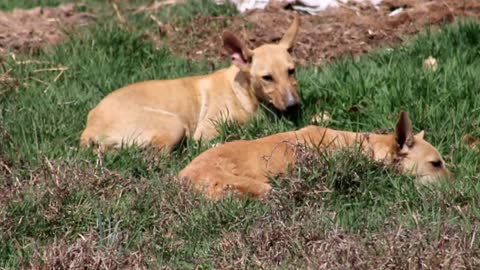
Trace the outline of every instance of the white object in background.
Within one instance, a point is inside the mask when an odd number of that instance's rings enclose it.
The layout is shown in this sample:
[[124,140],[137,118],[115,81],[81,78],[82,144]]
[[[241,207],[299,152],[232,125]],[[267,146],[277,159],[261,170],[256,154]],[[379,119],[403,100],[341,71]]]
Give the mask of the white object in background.
[[[230,2],[235,5],[238,11],[242,13],[248,10],[253,9],[264,9],[269,2],[269,0],[227,0]],[[215,0],[216,5],[217,4],[224,4],[226,0]]]
[[[235,5],[238,11],[242,13],[248,10],[255,9],[264,9],[270,1],[282,3],[287,4],[291,4],[295,10],[298,10],[306,12],[310,14],[315,14],[328,8],[334,8],[339,7],[340,3],[345,4],[350,0],[269,0],[227,0]],[[382,2],[382,0],[351,0],[358,3],[363,2],[369,2],[373,5],[376,6]],[[215,0],[216,4],[221,4],[225,2],[225,0]]]
[[398,8],[394,10],[390,13],[389,12],[388,16],[393,16],[397,15],[403,11],[404,9],[405,8],[401,7],[399,8]]
[[431,56],[428,57],[428,58],[424,60],[424,64],[423,65],[426,70],[436,71],[438,67],[438,64],[436,59]]

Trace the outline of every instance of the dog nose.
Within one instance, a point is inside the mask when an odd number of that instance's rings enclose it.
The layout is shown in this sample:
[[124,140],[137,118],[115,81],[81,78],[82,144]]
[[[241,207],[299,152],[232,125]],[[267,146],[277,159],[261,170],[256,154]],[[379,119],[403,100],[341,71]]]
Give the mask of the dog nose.
[[299,105],[299,101],[294,97],[291,90],[288,90],[285,102],[287,108],[294,107],[298,106]]

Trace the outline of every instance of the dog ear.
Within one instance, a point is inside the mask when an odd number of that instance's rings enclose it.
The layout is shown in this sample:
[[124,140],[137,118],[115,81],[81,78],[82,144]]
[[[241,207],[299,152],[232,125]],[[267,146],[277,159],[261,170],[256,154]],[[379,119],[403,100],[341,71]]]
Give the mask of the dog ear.
[[422,140],[424,137],[424,133],[425,133],[423,129],[422,131],[421,131],[414,136],[416,138],[414,139]]
[[296,38],[299,29],[300,21],[299,16],[296,12],[294,19],[291,25],[287,31],[284,35],[279,43],[279,45],[287,49],[288,50],[292,48]]
[[414,143],[414,137],[412,129],[412,125],[409,117],[407,112],[402,112],[400,113],[400,117],[396,125],[396,141],[399,149],[403,149],[405,146],[410,147],[412,147]]
[[245,46],[243,42],[237,38],[234,34],[228,31],[225,31],[222,36],[224,47],[231,57],[234,64],[241,69],[245,69],[251,62],[253,56],[253,52]]

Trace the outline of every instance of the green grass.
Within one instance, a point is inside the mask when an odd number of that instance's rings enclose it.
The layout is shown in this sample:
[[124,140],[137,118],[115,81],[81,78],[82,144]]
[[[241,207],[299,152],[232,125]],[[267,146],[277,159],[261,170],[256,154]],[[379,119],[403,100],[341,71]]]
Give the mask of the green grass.
[[[167,48],[156,50],[153,45],[143,40],[141,31],[128,32],[119,28],[113,16],[108,16],[87,30],[71,32],[69,41],[49,51],[19,57],[49,63],[20,65],[9,59],[0,67],[0,74],[12,67],[11,75],[22,83],[22,87],[4,89],[0,99],[0,197],[0,267],[17,268],[31,263],[52,266],[53,257],[68,262],[65,250],[74,247],[90,256],[80,262],[91,266],[89,259],[100,258],[113,263],[114,259],[130,266],[138,264],[154,268],[161,265],[182,268],[240,266],[244,267],[305,266],[321,264],[323,259],[333,266],[359,266],[353,254],[332,250],[341,246],[315,250],[315,243],[332,240],[339,232],[358,254],[369,256],[365,268],[379,266],[374,256],[389,258],[402,267],[409,256],[426,255],[432,265],[456,248],[471,257],[470,265],[480,265],[478,236],[471,241],[480,220],[480,192],[478,151],[473,151],[461,144],[461,137],[467,133],[480,135],[480,100],[477,93],[480,86],[480,24],[470,21],[442,28],[440,32],[425,32],[409,44],[398,48],[386,49],[355,59],[343,59],[320,68],[315,67],[301,68],[298,72],[299,87],[304,107],[302,114],[296,121],[278,117],[263,109],[248,125],[221,124],[219,136],[212,143],[244,138],[251,139],[281,131],[296,129],[307,124],[314,113],[328,111],[334,120],[325,124],[334,128],[358,131],[370,131],[382,128],[392,130],[400,110],[409,111],[415,131],[426,130],[426,139],[439,148],[457,178],[456,182],[433,187],[416,186],[412,178],[400,176],[349,151],[332,156],[308,159],[287,176],[275,179],[275,193],[265,201],[231,198],[213,203],[170,180],[178,171],[211,144],[187,141],[170,156],[162,156],[152,150],[126,149],[99,157],[87,150],[78,150],[79,135],[84,127],[87,113],[109,92],[129,83],[151,79],[173,78],[205,73],[209,71],[208,63],[193,62],[172,56]],[[188,24],[190,14],[204,12],[233,14],[231,8],[202,3],[160,11],[159,16],[176,17]],[[422,70],[422,61],[432,54],[440,63],[436,73]],[[394,249],[408,242],[411,248],[397,250],[393,255],[379,239],[398,234],[391,242]],[[451,248],[441,237],[456,235],[464,242]],[[58,71],[37,71],[51,66],[65,66],[69,69],[55,81]],[[136,30],[145,28],[146,18],[130,18]],[[351,110],[352,106],[361,106],[359,111]],[[410,232],[401,235],[399,227]],[[369,240],[378,248],[373,252]],[[143,254],[140,259],[131,254]],[[325,256],[333,254],[329,261]]]
[[5,0],[7,1],[2,1],[2,3],[0,3],[0,9],[5,10],[11,10],[15,8],[24,8],[24,9],[37,7],[38,6],[55,6],[68,1],[56,0]]

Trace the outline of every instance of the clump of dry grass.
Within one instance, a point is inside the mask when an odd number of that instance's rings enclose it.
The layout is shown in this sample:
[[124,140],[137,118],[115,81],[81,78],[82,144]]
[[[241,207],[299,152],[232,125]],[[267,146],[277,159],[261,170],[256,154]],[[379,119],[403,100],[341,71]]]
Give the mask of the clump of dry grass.
[[126,251],[121,242],[129,235],[122,234],[113,236],[111,235],[105,239],[101,239],[96,231],[92,231],[85,235],[79,235],[77,239],[70,242],[64,239],[60,239],[37,250],[30,261],[23,266],[35,269],[148,269],[145,260],[144,255],[141,251],[131,252]]
[[11,76],[11,74],[13,70],[13,68],[9,68],[7,69],[3,64],[4,60],[1,54],[0,56],[0,98],[8,93],[21,87],[23,85],[22,84],[18,78],[15,78]]
[[302,144],[294,145],[296,162],[293,167],[289,169],[289,173],[274,180],[274,184],[279,186],[274,190],[270,199],[277,203],[283,203],[294,202],[297,206],[307,203],[320,203],[330,194],[334,194],[349,197],[355,197],[363,188],[362,186],[379,180],[371,175],[376,174],[382,175],[390,173],[392,169],[379,162],[373,161],[362,153],[361,149],[355,146],[346,150],[329,151],[319,148],[310,148]]
[[0,142],[2,142],[0,145],[0,214],[3,208],[4,210],[3,204],[12,193],[14,189],[18,186],[18,182],[16,177],[15,168],[17,164],[9,157],[4,153],[4,148],[8,144],[13,143],[13,141],[10,133],[0,123]]
[[[1,227],[2,233],[0,237],[3,242],[24,243],[21,245],[15,244],[13,248],[21,255],[22,263],[30,267],[40,269],[63,268],[82,269],[116,269],[120,268],[135,269],[144,269],[157,254],[151,254],[158,246],[163,245],[160,253],[173,254],[186,243],[177,234],[186,229],[184,221],[190,213],[198,208],[201,201],[185,184],[173,181],[172,175],[160,175],[150,172],[154,179],[139,178],[130,174],[122,175],[106,168],[102,163],[103,157],[98,158],[95,162],[74,160],[66,161],[51,160],[45,157],[39,166],[26,174],[15,174],[19,179],[17,183],[2,183],[1,216],[3,220]],[[161,161],[155,153],[146,151],[152,155],[142,156],[143,165],[152,170],[155,164],[161,166]],[[29,246],[25,250],[22,245]]]
[[[96,200],[105,201],[120,197],[129,190],[131,190],[132,180],[127,178],[122,178],[118,174],[101,167],[96,167],[88,162],[84,163],[61,161],[53,161],[45,157],[43,162],[35,169],[28,172],[19,166],[12,167],[10,177],[11,181],[2,182],[2,193],[1,208],[6,209],[5,216],[5,221],[2,225],[3,237],[9,239],[14,238],[17,233],[22,231],[30,235],[41,238],[47,237],[51,234],[60,235],[60,231],[55,230],[55,227],[61,227],[65,230],[70,232],[78,230],[77,222],[81,220],[82,216],[92,211],[96,204],[88,201],[87,194],[94,196]],[[16,170],[24,170],[20,173]],[[38,234],[35,232],[43,232]]]
[[217,267],[223,269],[235,269],[254,266],[266,268],[278,266],[285,266],[289,268],[328,269],[396,269],[400,268],[415,269],[477,269],[480,265],[480,250],[477,237],[477,229],[469,232],[460,226],[447,225],[442,223],[438,232],[432,227],[425,227],[418,229],[405,229],[401,226],[379,233],[372,234],[365,232],[359,234],[346,232],[339,229],[334,229],[324,233],[307,220],[299,221],[292,224],[285,224],[277,219],[258,224],[247,233],[238,232],[225,234],[214,256]]

